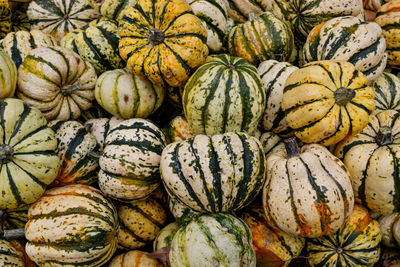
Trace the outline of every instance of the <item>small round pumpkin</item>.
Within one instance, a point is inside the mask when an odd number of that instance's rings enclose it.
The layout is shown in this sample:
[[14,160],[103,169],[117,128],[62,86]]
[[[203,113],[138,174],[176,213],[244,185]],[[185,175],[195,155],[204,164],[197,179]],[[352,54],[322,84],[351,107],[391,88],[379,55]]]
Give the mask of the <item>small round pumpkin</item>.
[[380,111],[392,109],[400,112],[400,78],[392,73],[385,72],[373,83],[373,88],[375,92],[375,101],[376,105],[375,114],[379,113]]
[[12,59],[6,52],[2,51],[0,51],[0,84],[1,82],[0,91],[0,99],[8,98],[9,97],[13,97],[14,95],[17,83],[17,69]]
[[179,115],[179,116],[174,117],[170,122],[163,130],[165,136],[168,144],[170,143],[183,141],[194,136],[191,130],[188,122],[184,116]]
[[119,123],[123,121],[122,119],[119,119],[115,117],[111,117],[113,118],[96,118],[87,120],[84,124],[84,127],[94,136],[96,140],[100,150],[103,150],[106,138],[112,128],[119,124]]
[[381,216],[378,220],[381,229],[382,235],[382,242],[385,246],[397,248],[400,248],[400,213],[397,212],[392,214],[388,215]]
[[146,256],[147,252],[137,250],[133,250],[126,253],[125,253],[115,256],[109,264],[108,267],[163,267],[163,266],[158,260],[150,258]]

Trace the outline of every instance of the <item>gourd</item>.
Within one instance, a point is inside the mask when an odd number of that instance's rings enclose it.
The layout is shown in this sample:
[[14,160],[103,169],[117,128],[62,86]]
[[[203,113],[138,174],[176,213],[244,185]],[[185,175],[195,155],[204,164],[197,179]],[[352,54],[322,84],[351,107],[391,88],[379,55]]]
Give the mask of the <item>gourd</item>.
[[90,108],[86,110],[81,112],[81,116],[76,120],[82,123],[84,123],[89,120],[92,119],[105,118],[109,118],[113,117],[107,112],[99,105],[98,106],[97,102],[94,102]]
[[3,266],[8,266],[25,267],[24,257],[23,253],[14,247],[11,242],[8,241],[4,239],[0,239],[0,265]]
[[3,228],[4,230],[13,229],[24,228],[26,223],[28,220],[28,214],[27,209],[28,211],[28,206],[26,207],[22,206],[22,207],[12,211],[4,211],[3,224]]
[[171,222],[163,228],[159,232],[154,240],[153,245],[153,251],[156,251],[160,249],[168,246],[171,245],[174,236],[181,226],[176,222]]
[[170,212],[178,223],[183,224],[189,222],[202,213],[195,211],[183,203],[178,199],[170,196],[168,204]]
[[17,83],[17,69],[14,63],[10,57],[4,51],[0,51],[0,84],[1,82],[0,91],[0,99],[8,98],[9,97],[13,97],[14,95]]
[[253,1],[249,0],[228,0],[229,5],[228,12],[229,18],[233,20],[234,22],[243,23],[249,18],[254,15],[258,15],[267,10],[270,11],[272,7],[272,1],[264,0],[257,0]]
[[382,247],[381,259],[380,260],[377,264],[378,266],[387,267],[396,267],[400,265],[400,252],[396,249],[384,247]]
[[78,118],[83,110],[89,109],[94,98],[94,89],[97,77],[94,69],[91,64],[86,62],[75,53],[67,49],[59,47],[39,47],[29,52],[20,66],[18,70],[18,85],[17,96],[29,105],[36,107],[43,113],[47,120],[72,120]]
[[382,244],[383,244],[388,247],[400,248],[400,213],[397,212],[392,214],[388,215],[381,216],[378,220],[381,229],[382,235]]
[[194,136],[191,130],[188,122],[184,116],[179,115],[175,117],[169,122],[169,123],[163,130],[163,132],[166,138],[166,140],[168,144],[170,143],[183,141]]
[[[207,32],[202,24],[200,19],[193,15],[191,8],[184,0],[159,0],[155,1],[145,0],[137,2],[132,8],[128,8],[123,12],[122,17],[119,23],[118,34],[121,38],[119,45],[120,56],[127,62],[127,67],[133,74],[144,74],[154,85],[179,87],[184,85],[194,69],[203,64],[208,54],[208,48],[206,44],[207,38]],[[150,18],[147,14],[153,14]],[[136,23],[140,21],[140,27]],[[174,8],[164,8],[169,6]]]
[[103,150],[105,141],[107,136],[112,128],[119,124],[119,123],[123,121],[122,119],[119,119],[115,117],[111,117],[113,118],[99,118],[91,119],[87,120],[84,124],[85,128],[94,136],[96,140],[100,150]]
[[121,254],[114,257],[108,266],[111,267],[163,267],[163,266],[158,260],[147,257],[147,252],[137,250],[133,250],[126,253]]
[[14,10],[12,11],[11,20],[11,32],[24,31],[30,31],[31,26],[30,23],[30,22],[25,11],[18,10]]
[[3,39],[5,35],[11,31],[11,26],[12,24],[11,19],[12,13],[8,0],[4,0],[0,1],[0,40],[2,37]]
[[282,139],[277,135],[271,132],[264,132],[260,137],[260,141],[263,147],[264,154],[266,159],[272,154],[279,151],[280,150],[284,149],[284,143]]
[[375,94],[375,100],[376,108],[374,113],[376,114],[382,111],[391,109],[393,110],[400,111],[400,78],[393,74],[385,72],[374,82],[373,87]]
[[122,14],[125,9],[131,7],[133,7],[136,2],[136,0],[89,0],[89,4],[104,17],[110,19],[117,21],[118,21],[122,18]]
[[363,5],[364,9],[374,11],[378,11],[379,8],[383,5],[388,2],[390,2],[390,0],[363,0]]

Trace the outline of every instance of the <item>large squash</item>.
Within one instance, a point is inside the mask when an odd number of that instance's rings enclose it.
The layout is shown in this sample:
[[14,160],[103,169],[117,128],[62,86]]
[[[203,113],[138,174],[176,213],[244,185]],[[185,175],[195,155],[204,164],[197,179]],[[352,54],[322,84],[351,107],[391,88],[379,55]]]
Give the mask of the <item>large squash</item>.
[[375,100],[376,106],[375,113],[379,113],[380,111],[392,109],[400,112],[400,78],[392,73],[384,72],[375,82],[373,85],[373,88],[375,92]]
[[393,213],[393,214],[381,216],[378,221],[381,229],[382,235],[382,242],[384,245],[389,247],[400,248],[400,213]]
[[8,98],[9,97],[13,97],[14,95],[17,84],[17,70],[16,66],[8,54],[3,51],[0,51],[0,85],[1,83],[0,90],[0,99]]

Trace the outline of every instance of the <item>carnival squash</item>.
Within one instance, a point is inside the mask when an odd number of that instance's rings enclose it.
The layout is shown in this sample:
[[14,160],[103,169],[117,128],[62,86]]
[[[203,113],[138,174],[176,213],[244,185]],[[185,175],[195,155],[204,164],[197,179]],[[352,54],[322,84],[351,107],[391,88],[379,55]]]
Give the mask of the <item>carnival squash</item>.
[[9,55],[3,51],[0,51],[0,99],[8,98],[9,97],[13,97],[14,95],[17,84],[17,70],[16,66]]
[[147,257],[147,252],[137,250],[133,250],[126,253],[115,256],[112,260],[108,266],[109,267],[163,267],[163,266],[158,260]]
[[393,109],[392,110],[400,111],[400,78],[393,74],[386,72],[384,72],[375,82],[373,85],[373,88],[375,92],[375,103],[376,105],[375,114],[385,110]]

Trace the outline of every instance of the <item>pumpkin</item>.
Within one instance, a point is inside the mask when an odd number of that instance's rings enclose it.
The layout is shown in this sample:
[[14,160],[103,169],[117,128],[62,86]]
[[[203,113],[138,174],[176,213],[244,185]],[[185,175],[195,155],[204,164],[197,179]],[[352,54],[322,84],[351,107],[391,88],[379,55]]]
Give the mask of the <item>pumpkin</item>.
[[386,66],[387,58],[387,54],[385,53],[386,43],[379,25],[374,22],[364,22],[362,19],[350,16],[346,16],[332,19],[315,27],[308,36],[303,51],[303,56],[306,63],[321,60],[338,60],[347,61],[351,63],[366,76],[369,84],[373,83],[377,79],[381,76]]
[[276,59],[280,61],[287,61],[291,58],[294,47],[294,37],[289,25],[270,12],[265,12],[255,17],[251,17],[250,20],[233,28],[229,33],[228,40],[228,46],[230,54],[243,58],[257,66],[262,62],[269,59]]
[[273,132],[283,136],[287,136],[291,132],[285,120],[285,113],[282,111],[281,104],[285,83],[289,75],[297,69],[299,69],[287,62],[280,62],[271,59],[263,62],[259,65],[258,69],[266,94],[266,105],[263,117],[262,123],[264,130]]
[[185,86],[183,94],[183,107],[185,116],[189,123],[190,127],[194,134],[216,134],[234,131],[238,131],[253,134],[256,130],[265,107],[265,94],[260,77],[255,67],[244,60],[244,59],[227,55],[220,55],[216,56],[210,56],[205,64],[198,69],[191,77]]
[[15,210],[18,208],[34,202],[44,193],[46,186],[52,182],[56,178],[60,166],[60,162],[55,151],[57,144],[57,140],[53,131],[47,127],[47,123],[45,119],[38,109],[26,105],[21,100],[10,98],[0,101],[0,130],[1,134],[0,149],[1,168],[0,177],[0,210]]
[[99,105],[98,106],[97,102],[94,102],[90,108],[81,112],[81,116],[77,119],[79,122],[84,123],[89,120],[91,119],[104,118],[111,118],[112,116]]
[[31,25],[31,29],[36,29],[41,30],[45,33],[52,35],[58,41],[62,40],[63,36],[77,28],[81,28],[99,16],[98,12],[90,6],[88,0],[77,0],[73,1],[69,0],[34,0],[30,2],[27,11],[27,15]]
[[184,224],[191,221],[194,218],[200,215],[202,213],[195,211],[186,205],[176,198],[170,196],[169,201],[169,209],[176,221],[181,224]]
[[67,49],[59,47],[39,47],[29,52],[20,66],[18,70],[18,85],[17,96],[29,105],[33,106],[39,109],[48,120],[64,120],[75,119],[79,117],[82,110],[90,109],[91,103],[94,99],[94,89],[97,77],[94,69],[91,64],[84,61],[75,53]]
[[109,267],[163,267],[163,265],[157,260],[146,256],[147,252],[137,250],[133,250],[126,253],[115,256],[112,260],[108,266]]
[[170,122],[163,130],[163,132],[166,138],[166,140],[168,144],[170,143],[183,141],[194,136],[191,130],[188,122],[184,116],[179,115],[179,116],[174,117]]
[[92,187],[84,185],[66,185],[68,186],[54,188],[47,191],[35,204],[31,205],[28,211],[28,221],[25,228],[25,236],[28,241],[26,245],[26,252],[31,259],[40,266],[100,266],[108,261],[117,249],[117,241],[116,234],[118,222],[116,215],[116,211],[112,203],[103,196],[100,191]]
[[282,99],[282,109],[285,113],[285,118],[288,124],[293,130],[294,134],[305,143],[314,143],[318,142],[323,145],[327,146],[335,144],[342,140],[347,136],[355,135],[360,132],[368,123],[369,115],[375,110],[374,92],[372,88],[367,85],[367,80],[366,76],[354,67],[351,63],[342,61],[331,61],[327,60],[308,63],[299,69],[293,72],[287,79]]
[[11,28],[12,23],[11,20],[12,12],[8,2],[8,0],[1,0],[0,3],[0,40],[2,37],[3,39],[5,35],[10,32],[12,27]]
[[361,206],[355,205],[352,214],[344,225],[334,234],[313,239],[309,239],[307,245],[308,263],[312,266],[373,266],[379,260],[380,250],[381,233],[378,222],[372,219],[369,215],[367,210]]
[[25,267],[24,257],[23,253],[14,247],[11,242],[8,241],[4,239],[0,239],[0,265],[3,266]]
[[278,151],[267,158],[267,181],[263,190],[263,206],[269,223],[276,226],[286,233],[300,237],[315,238],[324,235],[334,234],[344,223],[351,214],[354,203],[354,197],[350,179],[350,174],[340,160],[334,156],[323,146],[316,144],[305,145],[299,149],[294,137],[285,140],[286,149]]
[[196,211],[213,213],[234,211],[244,207],[254,200],[264,183],[264,174],[265,160],[262,146],[258,139],[242,133],[230,133],[210,136],[204,135],[198,135],[184,141],[172,143],[165,147],[162,153],[160,167],[161,177],[169,195],[179,200],[190,208]]
[[126,8],[133,7],[136,2],[136,0],[89,0],[89,4],[104,17],[110,19],[117,21],[119,21],[122,17],[122,13]]
[[135,117],[146,118],[157,110],[162,104],[164,99],[165,91],[162,87],[153,85],[145,76],[132,74],[126,69],[116,69],[114,70],[108,71],[99,76],[95,89],[95,96],[98,103],[108,112],[114,116],[124,119],[135,118]]
[[156,251],[160,249],[168,246],[172,244],[172,241],[174,236],[181,226],[176,222],[173,222],[168,224],[168,225],[161,229],[154,240],[153,245],[153,251]]
[[127,62],[127,68],[133,73],[146,75],[149,80],[155,85],[179,87],[184,85],[194,69],[203,64],[208,54],[208,48],[206,44],[207,38],[207,32],[200,19],[193,15],[191,8],[188,3],[182,0],[158,0],[156,1],[146,0],[136,2],[134,7],[125,9],[119,24],[118,33],[121,38],[119,45],[120,56]]
[[19,10],[14,10],[12,11],[11,22],[11,32],[24,31],[30,31],[31,26],[28,18],[26,12]]
[[284,148],[284,143],[282,139],[277,135],[271,132],[264,132],[260,137],[260,141],[262,145],[264,153],[266,159],[272,154]]
[[46,47],[53,46],[57,44],[56,40],[50,35],[46,34],[39,30],[33,30],[31,31],[22,31],[12,32],[8,33],[4,39],[2,40],[2,44],[5,52],[11,57],[15,64],[17,68],[21,65],[24,59],[29,52],[34,49],[40,47]]
[[122,204],[118,206],[118,216],[120,224],[117,234],[119,247],[123,249],[136,249],[144,246],[150,243],[154,240],[158,233],[166,224],[166,213],[161,204],[151,198],[144,199],[146,200],[135,201],[128,204]]
[[393,74],[386,72],[384,72],[375,82],[373,85],[373,88],[375,92],[375,102],[376,106],[375,113],[376,114],[382,111],[391,109],[395,110],[400,111],[400,78]]
[[102,150],[104,147],[105,140],[111,129],[124,120],[119,119],[115,117],[111,117],[113,118],[99,118],[87,120],[84,124],[85,128],[94,136],[96,140],[100,150]]
[[12,211],[5,211],[5,213],[3,219],[3,228],[7,230],[9,229],[13,229],[24,228],[26,223],[28,220],[28,207],[22,207]]
[[342,159],[350,173],[356,200],[364,206],[373,211],[385,215],[395,212],[400,212],[400,175],[398,172],[398,167],[400,146],[398,143],[397,134],[400,129],[400,114],[392,110],[379,112],[376,116],[371,116],[370,121],[366,128],[359,134],[345,140],[336,146],[335,151],[335,155]]
[[92,64],[98,74],[102,73],[105,71],[123,67],[124,63],[119,54],[118,49],[119,38],[117,34],[118,27],[115,21],[103,18],[102,19],[93,21],[82,28],[77,29],[64,36],[60,42],[61,46],[71,50],[75,52],[81,56],[83,60]]
[[13,97],[14,95],[17,83],[17,69],[14,63],[8,54],[3,51],[0,50],[0,84],[1,82],[0,91],[0,99],[8,98],[9,97]]
[[165,138],[161,130],[155,125],[149,121],[135,118],[123,121],[110,130],[106,138],[103,153],[98,161],[101,169],[98,175],[100,189],[107,195],[113,198],[123,200],[132,200],[144,198],[151,194],[158,186],[160,182],[159,169],[161,155],[166,143]]
[[397,248],[400,248],[400,213],[393,213],[393,214],[381,216],[378,220],[381,229],[382,235],[382,242],[385,246]]
[[248,227],[242,220],[231,215],[220,213],[214,214],[204,215],[192,221],[178,230],[173,239],[169,256],[171,267],[190,266],[196,266],[199,262],[204,266],[213,266],[218,263],[221,266],[241,267],[256,266],[256,259],[254,250],[252,246],[252,234]]

